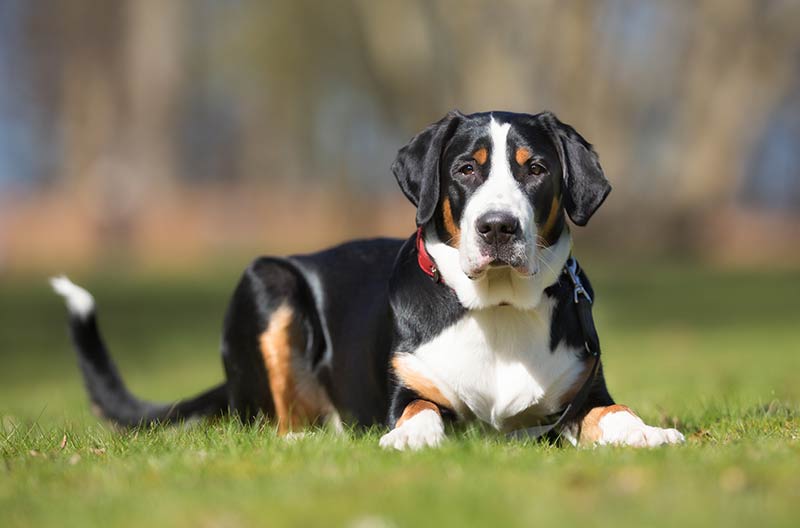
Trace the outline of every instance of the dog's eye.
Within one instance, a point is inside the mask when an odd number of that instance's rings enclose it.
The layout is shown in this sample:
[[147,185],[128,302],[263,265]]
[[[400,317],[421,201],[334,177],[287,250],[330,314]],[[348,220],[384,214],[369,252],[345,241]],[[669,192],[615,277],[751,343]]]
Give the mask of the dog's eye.
[[529,167],[529,174],[537,176],[541,175],[547,172],[547,168],[539,162],[532,162]]
[[458,169],[458,172],[466,176],[470,176],[470,175],[474,174],[474,167],[473,165],[468,163],[469,164],[465,164]]

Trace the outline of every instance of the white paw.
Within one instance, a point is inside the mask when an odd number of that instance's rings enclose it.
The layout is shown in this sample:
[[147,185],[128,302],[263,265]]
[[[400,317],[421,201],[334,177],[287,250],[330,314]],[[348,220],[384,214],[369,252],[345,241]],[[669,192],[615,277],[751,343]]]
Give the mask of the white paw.
[[638,447],[654,447],[666,444],[684,443],[685,436],[675,429],[665,429],[646,425],[639,417],[627,412],[621,411],[608,414],[598,422],[603,434],[598,443],[602,445],[620,445]]
[[416,450],[427,447],[438,447],[445,439],[443,422],[439,414],[432,410],[424,410],[404,422],[401,426],[397,427],[383,436],[380,441],[380,446],[385,449],[393,448],[399,450],[409,449]]
[[312,436],[312,434],[308,432],[296,432],[292,431],[284,435],[282,438],[285,442],[295,442],[306,438]]

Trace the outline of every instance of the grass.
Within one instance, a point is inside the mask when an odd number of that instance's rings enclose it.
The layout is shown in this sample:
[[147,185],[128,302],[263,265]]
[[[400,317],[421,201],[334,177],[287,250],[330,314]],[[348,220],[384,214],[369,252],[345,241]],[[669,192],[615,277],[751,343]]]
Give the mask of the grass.
[[[800,272],[727,272],[683,265],[662,265],[624,273],[586,261],[599,295],[596,318],[603,342],[606,376],[615,398],[636,408],[647,422],[679,426],[689,437],[685,446],[652,450],[567,448],[513,441],[474,425],[453,432],[443,449],[418,453],[385,453],[376,446],[381,431],[337,436],[319,430],[291,443],[275,436],[269,426],[244,426],[233,420],[220,420],[183,428],[155,428],[121,433],[108,429],[90,415],[65,331],[63,307],[40,279],[4,280],[0,289],[0,526],[283,526],[540,525],[546,523],[629,526],[688,525],[796,526],[800,517],[800,325]],[[233,272],[185,277],[81,277],[99,300],[101,323],[112,350],[133,391],[146,397],[167,400],[191,394],[222,379],[216,344],[227,297],[237,277]]]

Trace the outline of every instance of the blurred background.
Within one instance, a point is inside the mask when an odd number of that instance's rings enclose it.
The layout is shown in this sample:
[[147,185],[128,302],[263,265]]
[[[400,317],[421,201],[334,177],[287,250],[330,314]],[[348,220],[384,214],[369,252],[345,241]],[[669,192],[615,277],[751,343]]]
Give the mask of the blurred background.
[[689,259],[735,266],[798,266],[800,255],[800,2],[789,0],[636,1],[632,0],[465,0],[376,2],[365,0],[191,0],[0,0],[0,274],[70,271],[180,270],[230,261],[241,267],[255,254],[308,251],[352,237],[386,235],[405,236],[413,230],[413,213],[388,170],[396,151],[417,131],[454,107],[466,112],[500,109],[531,113],[550,109],[594,144],[615,190],[590,227],[578,233],[580,249],[605,255]]
[[356,236],[407,236],[414,230],[414,211],[398,189],[389,168],[397,150],[419,130],[454,108],[467,112],[501,109],[532,113],[550,109],[594,143],[615,190],[587,228],[576,228],[576,253],[590,273],[599,298],[595,314],[607,355],[603,362],[616,399],[633,403],[647,419],[668,425],[698,412],[698,402],[741,402],[742,408],[755,409],[774,400],[800,402],[800,243],[800,0],[719,0],[692,1],[602,0],[326,0],[0,0],[0,415],[19,420],[73,419],[89,411],[64,329],[64,307],[47,288],[46,276],[64,271],[96,295],[108,344],[134,392],[157,399],[184,397],[222,379],[217,347],[227,300],[243,268],[255,255],[312,251]]

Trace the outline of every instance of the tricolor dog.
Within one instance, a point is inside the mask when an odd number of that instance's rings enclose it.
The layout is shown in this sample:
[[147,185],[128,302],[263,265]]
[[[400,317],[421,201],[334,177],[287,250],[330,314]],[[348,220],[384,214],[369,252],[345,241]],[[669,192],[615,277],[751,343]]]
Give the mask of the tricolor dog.
[[445,421],[480,420],[503,432],[546,432],[551,430],[574,443],[650,446],[684,441],[681,432],[646,425],[630,408],[615,403],[605,386],[589,305],[594,292],[573,258],[569,223],[585,226],[611,190],[590,143],[549,112],[535,115],[494,112],[465,115],[454,111],[418,134],[398,154],[392,169],[401,189],[416,208],[417,231],[406,240],[382,239],[356,241],[313,254],[256,259],[245,271],[232,297],[224,322],[221,351],[227,380],[195,397],[164,405],[140,400],[127,390],[99,335],[92,295],[63,277],[52,280],[55,290],[67,299],[72,335],[91,400],[102,417],[122,426],[175,421],[230,412],[248,422],[263,414],[284,434],[315,423],[385,424],[389,429],[379,442],[386,448],[409,449],[437,446],[445,440]]

